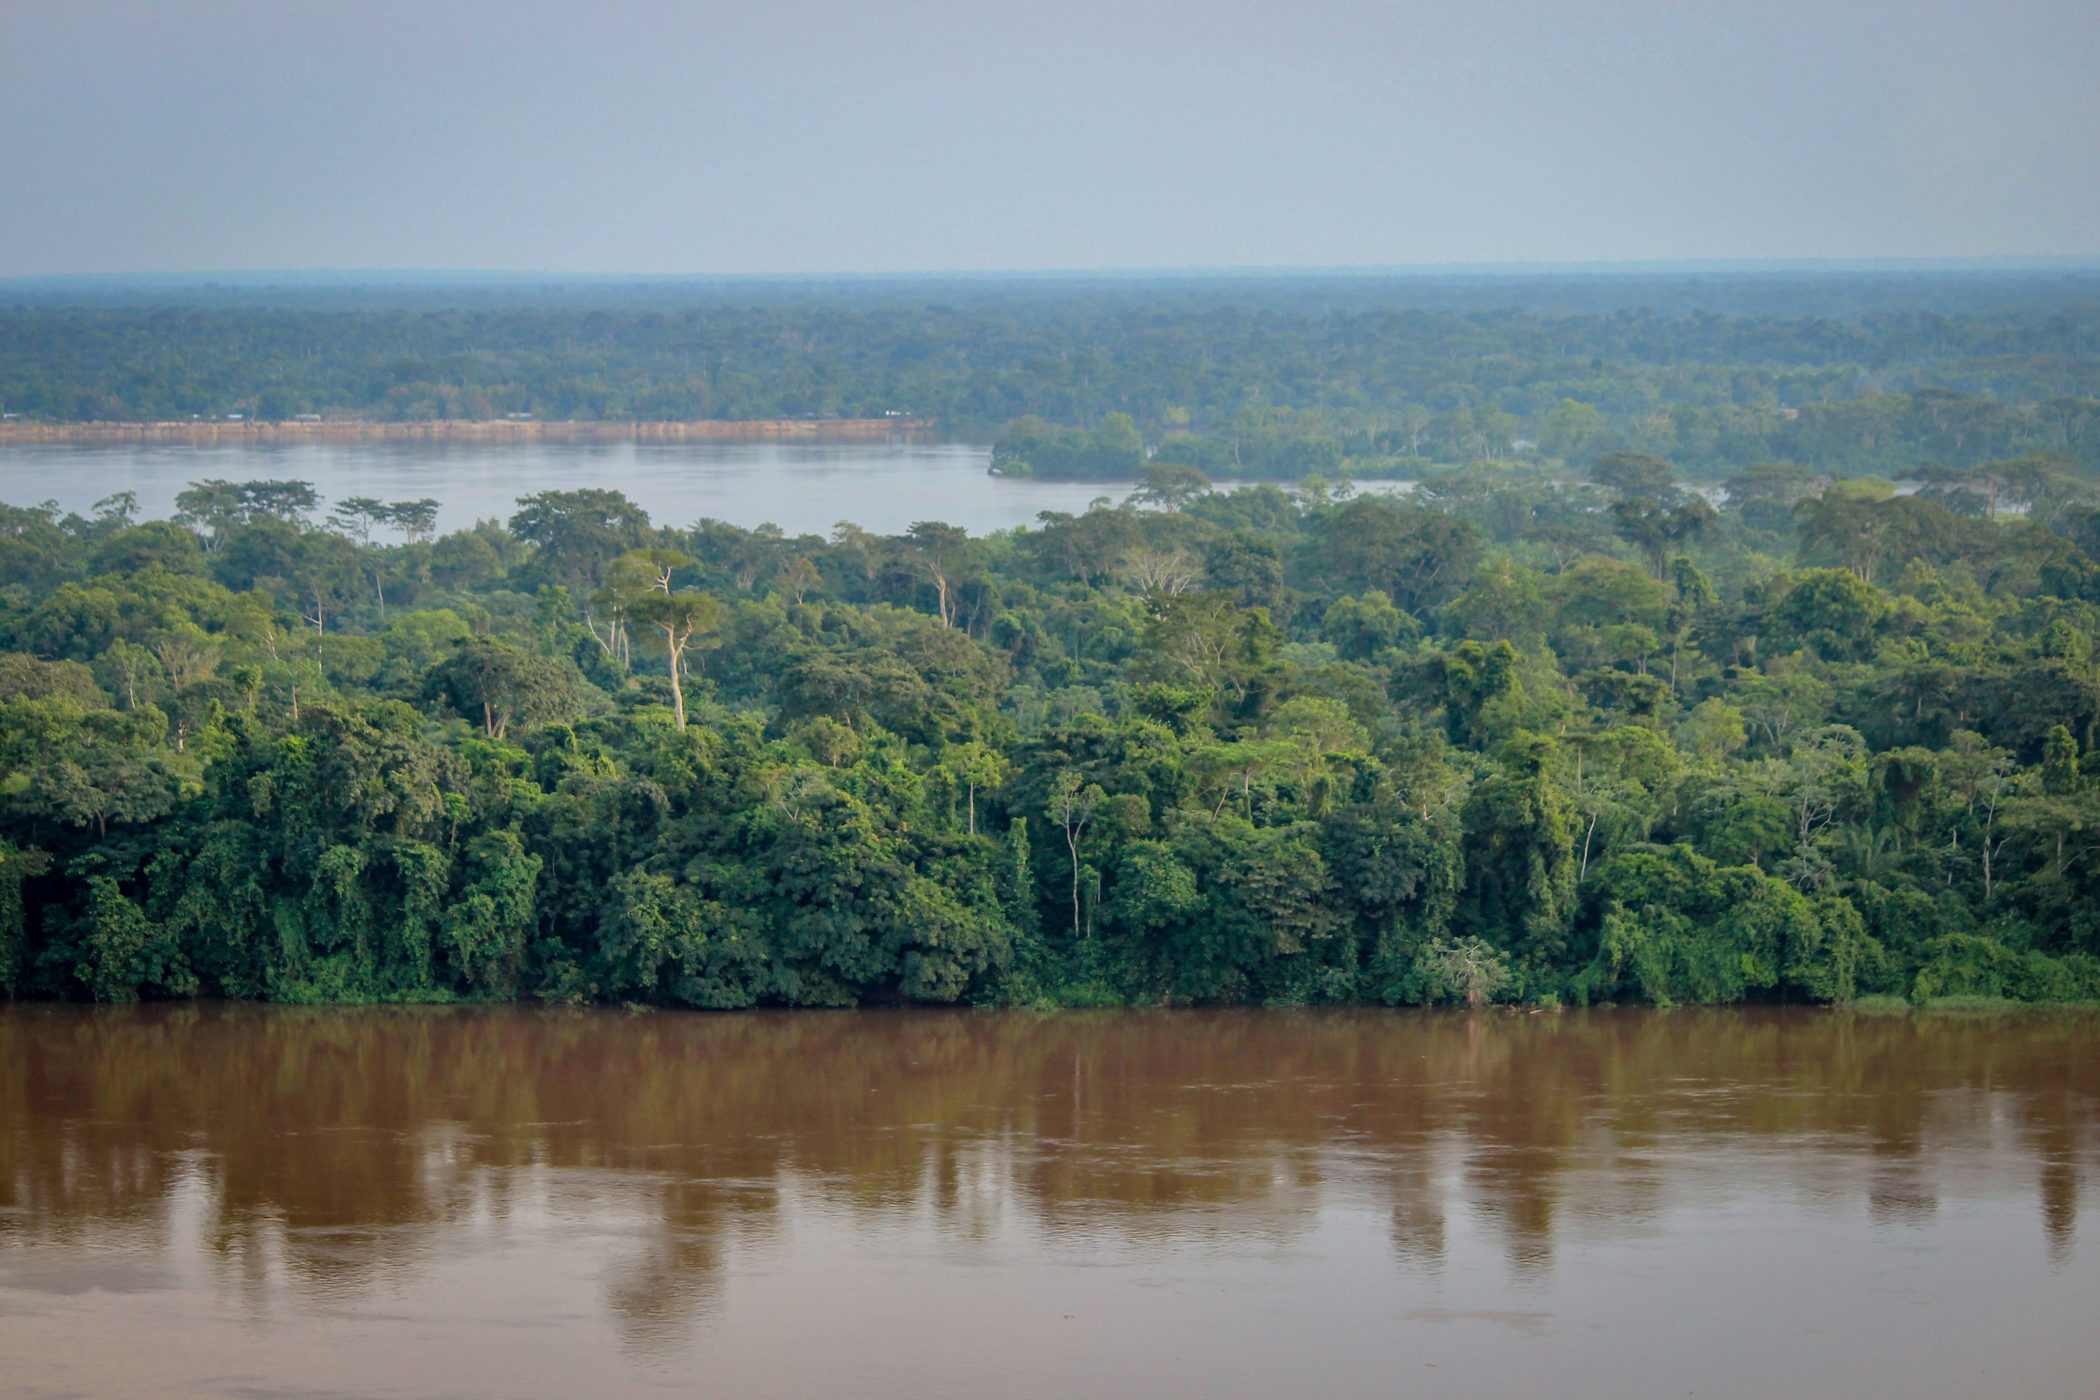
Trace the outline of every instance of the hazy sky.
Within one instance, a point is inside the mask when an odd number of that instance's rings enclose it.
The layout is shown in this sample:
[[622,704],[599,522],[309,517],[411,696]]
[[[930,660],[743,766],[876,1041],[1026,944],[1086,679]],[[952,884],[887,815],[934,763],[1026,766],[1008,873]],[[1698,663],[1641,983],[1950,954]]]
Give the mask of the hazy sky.
[[0,274],[297,268],[442,268],[685,273],[2100,254],[2100,5],[2093,0],[1442,0],[1203,0],[912,1],[770,0],[740,4],[549,0],[0,0]]

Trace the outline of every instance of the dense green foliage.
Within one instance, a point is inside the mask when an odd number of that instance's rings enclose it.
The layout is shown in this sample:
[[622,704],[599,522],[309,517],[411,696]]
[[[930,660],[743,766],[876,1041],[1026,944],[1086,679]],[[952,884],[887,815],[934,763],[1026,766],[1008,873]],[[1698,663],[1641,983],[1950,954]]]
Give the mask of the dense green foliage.
[[0,508],[0,982],[13,996],[612,999],[720,1007],[903,1000],[1024,1002],[1848,999],[1860,995],[2100,998],[2100,511],[2073,460],[1998,461],[1912,497],[1779,464],[1737,474],[1720,509],[1680,488],[1667,461],[1604,455],[1583,482],[1496,462],[1435,476],[1410,498],[1150,482],[1145,499],[982,539],[930,522],[891,539],[842,525],[830,540],[712,523],[663,529],[613,491],[527,497],[511,520],[432,539],[428,503],[339,502],[326,524],[302,482],[196,483],[174,521],[136,522],[121,498],[92,518]]
[[[2035,284],[2021,303],[1949,314],[1917,309],[1960,292],[1960,279],[1943,279],[1904,302],[1854,316],[1763,310],[1734,315],[1407,305],[1436,299],[1434,283],[1364,284],[1345,294],[1288,296],[1263,283],[1176,294],[1171,284],[1073,297],[1042,288],[956,294],[951,305],[882,297],[589,306],[474,304],[319,309],[311,306],[26,304],[0,311],[0,408],[30,420],[122,420],[316,415],[398,420],[536,415],[546,419],[761,419],[915,413],[955,435],[988,437],[1032,417],[1000,440],[1001,469],[1126,480],[1142,443],[1210,475],[1290,480],[1310,473],[1415,474],[1423,463],[1515,458],[1579,464],[1614,448],[1666,455],[1697,476],[1783,459],[1846,475],[1906,473],[1929,460],[1955,469],[2041,450],[2100,464],[2100,308],[2091,279]],[[1549,309],[1569,288],[1541,281],[1526,293]],[[1830,281],[1812,301],[1846,305],[1849,283]],[[1742,290],[1724,283],[1705,289],[1724,302]]]

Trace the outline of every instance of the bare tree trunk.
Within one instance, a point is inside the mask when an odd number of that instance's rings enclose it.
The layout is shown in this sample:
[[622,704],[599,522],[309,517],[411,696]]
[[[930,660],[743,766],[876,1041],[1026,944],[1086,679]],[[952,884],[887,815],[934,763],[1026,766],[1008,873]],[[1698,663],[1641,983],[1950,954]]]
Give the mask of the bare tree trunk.
[[1081,938],[1080,865],[1077,855],[1076,838],[1068,825],[1066,831],[1072,866],[1072,881],[1071,885],[1075,940]]
[[681,732],[688,726],[680,676],[684,646],[672,630],[667,628],[667,649],[669,653],[669,665],[670,681],[674,702],[674,713],[677,727]]

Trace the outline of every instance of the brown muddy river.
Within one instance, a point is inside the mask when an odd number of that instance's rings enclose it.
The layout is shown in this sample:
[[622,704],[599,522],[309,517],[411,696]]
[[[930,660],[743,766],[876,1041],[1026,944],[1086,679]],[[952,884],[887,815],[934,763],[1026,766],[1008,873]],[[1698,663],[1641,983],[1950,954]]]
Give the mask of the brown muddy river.
[[732,1015],[190,1007],[0,1009],[0,1390],[11,1396],[737,1397],[2090,1396],[2100,1392],[2100,1014],[1875,1014],[1786,1010],[1510,1014],[1206,1012],[1059,1015],[873,1012]]

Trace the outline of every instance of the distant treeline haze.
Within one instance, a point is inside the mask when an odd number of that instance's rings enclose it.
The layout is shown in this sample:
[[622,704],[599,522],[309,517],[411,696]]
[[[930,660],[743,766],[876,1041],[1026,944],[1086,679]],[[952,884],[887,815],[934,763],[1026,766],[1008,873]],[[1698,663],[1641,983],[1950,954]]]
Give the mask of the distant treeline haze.
[[2039,450],[2100,464],[2100,305],[2066,295],[2060,303],[1953,315],[1887,309],[1851,317],[1370,309],[1067,297],[934,305],[719,305],[686,309],[364,309],[37,306],[0,310],[0,408],[29,420],[289,419],[305,414],[385,420],[504,418],[635,420],[928,417],[953,436],[1000,441],[1002,470],[1115,479],[1154,451],[1217,476],[1414,475],[1424,464],[1529,458],[1580,466],[1606,450],[1666,455],[1694,476],[1717,476],[1762,461],[1794,461],[1831,474],[1898,476],[1927,461],[1956,469]]

